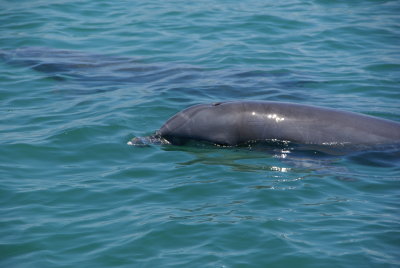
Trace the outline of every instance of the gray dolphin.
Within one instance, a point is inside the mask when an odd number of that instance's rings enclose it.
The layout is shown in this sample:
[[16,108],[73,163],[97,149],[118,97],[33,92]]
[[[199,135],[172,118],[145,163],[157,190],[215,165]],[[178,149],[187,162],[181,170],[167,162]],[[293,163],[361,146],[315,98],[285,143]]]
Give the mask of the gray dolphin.
[[[180,145],[192,140],[206,141],[214,144],[231,146],[261,141],[278,141],[291,142],[297,144],[342,146],[347,145],[364,146],[394,144],[400,144],[400,123],[365,115],[326,108],[297,104],[264,101],[235,101],[231,102],[221,102],[210,104],[203,104],[192,106],[178,113],[172,117],[151,137],[153,141],[159,138],[165,143]],[[128,144],[135,144],[139,138],[135,138]]]

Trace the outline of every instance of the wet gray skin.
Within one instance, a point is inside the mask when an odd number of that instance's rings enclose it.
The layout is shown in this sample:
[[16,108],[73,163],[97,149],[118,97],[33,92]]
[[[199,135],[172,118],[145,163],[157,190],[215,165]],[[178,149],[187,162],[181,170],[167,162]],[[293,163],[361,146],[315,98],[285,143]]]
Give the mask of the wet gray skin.
[[235,102],[226,102],[210,104],[201,104],[190,107],[176,114],[167,121],[154,136],[143,138],[136,138],[129,143],[133,144],[140,139],[146,143],[159,143],[164,144],[168,143],[180,145],[192,140],[209,142],[214,144],[231,146],[260,141],[286,141],[298,144],[341,146],[346,145],[361,146],[361,147],[374,145],[395,144],[400,144],[400,123],[365,115],[325,108],[297,104],[261,101],[239,101]]

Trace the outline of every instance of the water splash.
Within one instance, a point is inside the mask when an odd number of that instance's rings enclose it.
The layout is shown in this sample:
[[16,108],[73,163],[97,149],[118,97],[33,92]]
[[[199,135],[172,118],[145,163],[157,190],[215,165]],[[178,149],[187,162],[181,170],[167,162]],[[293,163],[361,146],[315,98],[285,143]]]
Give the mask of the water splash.
[[140,146],[159,145],[163,145],[170,144],[170,142],[156,133],[156,134],[149,136],[140,137],[136,137],[127,142],[128,145],[133,146]]

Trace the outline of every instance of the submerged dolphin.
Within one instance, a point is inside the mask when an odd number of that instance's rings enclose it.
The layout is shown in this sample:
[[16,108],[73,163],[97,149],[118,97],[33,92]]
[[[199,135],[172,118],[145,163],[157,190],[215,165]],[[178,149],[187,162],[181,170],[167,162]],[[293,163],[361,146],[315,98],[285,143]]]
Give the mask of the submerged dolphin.
[[[176,114],[167,121],[154,136],[150,136],[150,142],[160,138],[166,143],[180,145],[192,140],[204,141],[219,145],[226,145],[231,146],[262,141],[283,141],[299,144],[341,146],[345,145],[364,146],[395,144],[400,144],[400,123],[365,115],[326,108],[297,104],[261,101],[235,101],[233,102],[222,102],[211,104],[201,104],[190,107]],[[138,142],[138,138],[134,138],[129,144],[134,144]]]

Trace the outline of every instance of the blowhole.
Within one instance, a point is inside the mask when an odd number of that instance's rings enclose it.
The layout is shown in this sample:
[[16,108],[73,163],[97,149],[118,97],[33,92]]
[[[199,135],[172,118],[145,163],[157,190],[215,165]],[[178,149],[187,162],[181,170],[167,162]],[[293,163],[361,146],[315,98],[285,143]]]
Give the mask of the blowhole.
[[212,104],[213,106],[217,106],[223,103],[224,102],[217,102]]

